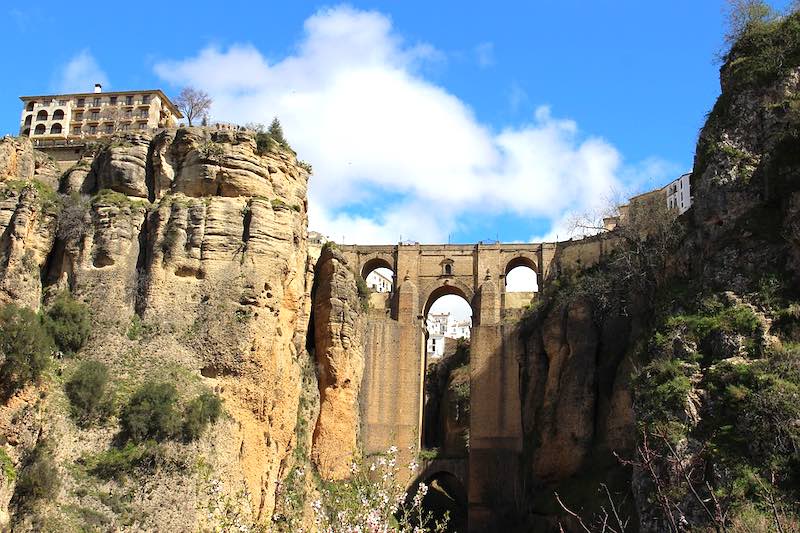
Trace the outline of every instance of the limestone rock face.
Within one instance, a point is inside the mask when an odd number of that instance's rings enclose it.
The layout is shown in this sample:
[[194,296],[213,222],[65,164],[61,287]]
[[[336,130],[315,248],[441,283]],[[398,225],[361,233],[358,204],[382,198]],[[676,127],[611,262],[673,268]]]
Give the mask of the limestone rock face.
[[110,189],[133,197],[148,198],[148,188],[145,180],[146,174],[145,169],[151,138],[146,134],[130,134],[118,139],[113,139],[109,145],[100,150],[93,162],[91,171],[87,177],[91,185],[95,190]]
[[54,240],[56,217],[41,192],[32,186],[25,186],[16,192],[7,187],[0,194],[6,197],[0,200],[0,260],[0,302],[5,303],[12,302],[22,306],[38,308],[42,295],[41,273],[44,268]]
[[630,320],[622,317],[608,320],[601,326],[595,323],[589,303],[577,301],[562,307],[555,307],[544,312],[526,341],[526,352],[522,367],[522,411],[526,453],[531,458],[532,478],[535,484],[542,485],[561,482],[578,473],[593,453],[604,450],[626,451],[632,447],[634,435],[629,430],[634,420],[627,377],[631,367],[624,358],[631,327]]
[[364,370],[363,336],[364,319],[354,274],[348,267],[345,258],[331,247],[326,247],[318,260],[313,304],[314,340],[316,358],[319,366],[320,412],[314,434],[312,458],[324,479],[341,479],[347,477],[357,449],[359,426],[358,396]]
[[[131,494],[132,510],[141,517],[140,530],[214,530],[234,512],[240,523],[268,522],[274,510],[276,489],[299,438],[296,429],[302,382],[301,369],[309,366],[305,346],[309,318],[312,269],[306,243],[306,174],[289,151],[259,155],[252,134],[192,128],[163,132],[153,139],[140,133],[115,137],[66,172],[54,188],[73,196],[58,196],[30,180],[44,181],[36,170],[37,155],[28,141],[0,141],[0,175],[9,182],[0,196],[0,299],[39,309],[56,290],[68,289],[92,309],[93,332],[81,356],[106,362],[117,386],[129,392],[146,380],[173,382],[187,399],[209,388],[222,397],[226,415],[195,444],[171,443],[164,449],[188,466],[148,478]],[[49,418],[41,420],[41,434],[58,434],[57,463],[67,467],[83,456],[105,450],[113,433],[106,429],[77,430],[64,409],[51,408]],[[77,505],[70,493],[81,481],[66,474],[59,503]],[[119,528],[118,518],[98,501],[79,504],[110,515],[110,523]],[[15,530],[35,529],[35,525],[14,519]],[[51,393],[61,402],[67,402],[58,384]],[[0,409],[0,428],[7,439],[10,435],[2,423],[5,411]],[[22,449],[11,457],[25,456]]]
[[35,179],[53,188],[57,187],[57,182],[60,171],[55,161],[41,152],[34,150],[30,139],[5,137],[0,140],[0,181],[13,180],[19,180],[26,181]]
[[33,178],[35,169],[34,152],[30,140],[23,138],[14,138],[6,137],[0,141],[0,180],[18,179],[29,180]]
[[256,153],[256,144],[252,134],[226,130],[208,130],[200,128],[185,128],[175,132],[165,132],[154,138],[152,163],[155,197],[160,198],[164,191],[170,190],[192,196],[258,196],[272,199],[278,197],[289,206],[297,209],[304,207],[306,186],[303,171],[296,166],[294,157],[283,151],[265,163]]

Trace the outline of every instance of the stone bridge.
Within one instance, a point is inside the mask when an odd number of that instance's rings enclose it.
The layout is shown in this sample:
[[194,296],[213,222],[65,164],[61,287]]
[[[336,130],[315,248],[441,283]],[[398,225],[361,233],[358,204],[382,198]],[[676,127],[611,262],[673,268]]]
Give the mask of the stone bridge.
[[529,267],[536,273],[540,291],[553,270],[567,264],[580,267],[592,264],[606,252],[607,243],[601,239],[585,239],[581,241],[561,243],[448,245],[345,245],[339,246],[350,266],[364,277],[377,268],[389,268],[394,274],[392,292],[371,295],[371,308],[365,339],[365,369],[360,398],[361,434],[366,453],[382,452],[394,445],[402,449],[421,447],[423,421],[426,339],[425,318],[432,304],[441,296],[453,294],[463,297],[472,307],[470,366],[470,396],[469,449],[466,457],[444,458],[426,466],[422,476],[435,473],[430,470],[443,469],[462,483],[468,498],[470,531],[490,531],[493,521],[488,500],[500,498],[510,501],[518,487],[522,433],[519,388],[519,359],[523,354],[517,319],[536,294],[505,292],[505,277],[514,268],[521,265]]
[[[453,475],[463,483],[469,500],[471,530],[486,520],[485,495],[499,488],[491,485],[498,479],[507,479],[506,470],[516,470],[522,439],[517,361],[521,351],[514,319],[535,295],[505,292],[505,277],[510,270],[523,264],[535,271],[540,284],[547,278],[557,247],[553,244],[416,245],[340,246],[350,266],[365,278],[373,269],[385,267],[395,274],[392,293],[372,295],[372,308],[365,341],[365,370],[361,396],[362,439],[367,453],[383,451],[393,444],[401,448],[421,446],[426,344],[425,318],[432,304],[441,296],[453,294],[463,297],[472,307],[470,374],[470,430],[468,456],[453,461]],[[437,461],[435,468],[446,468],[447,462]]]

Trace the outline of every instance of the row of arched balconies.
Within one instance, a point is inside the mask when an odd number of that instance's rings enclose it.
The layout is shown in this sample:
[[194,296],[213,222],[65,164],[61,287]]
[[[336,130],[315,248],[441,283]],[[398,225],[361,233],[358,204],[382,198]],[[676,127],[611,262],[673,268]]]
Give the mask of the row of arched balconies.
[[[54,111],[50,120],[63,120],[65,116],[64,110],[58,109]],[[36,115],[36,121],[39,122],[48,120],[48,112],[45,110],[40,110]],[[27,126],[31,126],[33,119],[33,115],[27,115],[24,124]]]
[[[62,125],[58,123],[51,124],[49,131],[50,134],[61,134],[63,131]],[[37,124],[34,130],[34,135],[44,135],[47,131],[47,127],[43,124]],[[30,135],[30,128],[28,127],[23,130],[23,135],[27,136]]]

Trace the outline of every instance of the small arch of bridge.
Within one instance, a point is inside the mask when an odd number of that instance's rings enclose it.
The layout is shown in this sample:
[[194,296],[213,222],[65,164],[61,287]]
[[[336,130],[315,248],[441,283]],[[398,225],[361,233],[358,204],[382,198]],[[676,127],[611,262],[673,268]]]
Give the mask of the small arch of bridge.
[[[421,482],[428,486],[428,497],[434,496],[433,492],[438,489],[451,498],[452,509],[447,509],[450,513],[450,525],[456,527],[455,531],[465,531],[468,505],[469,505],[468,490],[469,485],[468,462],[467,458],[437,458],[423,465],[421,472],[409,485],[407,493],[408,501],[415,496]],[[431,487],[435,483],[439,484],[438,488]]]
[[370,273],[379,268],[386,268],[392,271],[396,275],[394,262],[391,257],[387,257],[382,254],[370,258],[363,262],[360,271],[362,278],[366,280],[367,277]]
[[477,313],[474,290],[465,283],[458,279],[446,279],[443,281],[438,281],[430,283],[420,292],[420,309],[422,309],[422,315],[423,321],[427,316],[431,307],[441,296],[454,295],[461,297],[469,304],[472,309],[472,313],[473,325],[476,321]]
[[540,276],[540,271],[536,259],[528,254],[521,254],[507,261],[503,276],[507,276],[510,271],[520,266],[527,267],[534,271],[537,275],[537,277]]

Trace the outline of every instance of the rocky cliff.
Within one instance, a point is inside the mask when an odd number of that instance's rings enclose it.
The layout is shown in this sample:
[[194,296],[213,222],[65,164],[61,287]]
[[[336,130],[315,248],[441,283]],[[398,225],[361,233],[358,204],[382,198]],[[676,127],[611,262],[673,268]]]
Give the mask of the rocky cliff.
[[[631,234],[644,236],[635,245],[624,243],[599,265],[580,273],[561,271],[526,322],[526,352],[522,362],[525,481],[528,487],[527,522],[557,529],[558,521],[580,528],[556,501],[553,492],[587,521],[616,518],[610,513],[612,501],[634,531],[730,530],[789,531],[799,523],[797,465],[800,460],[800,411],[795,407],[800,399],[800,356],[796,344],[798,253],[797,213],[800,202],[800,15],[794,14],[772,22],[751,26],[731,49],[720,71],[722,92],[699,137],[692,176],[693,208],[665,230],[643,225]],[[659,241],[659,231],[673,236]]]
[[[47,308],[53,296],[66,290],[91,309],[91,336],[75,358],[56,359],[49,376],[15,394],[0,410],[0,432],[11,467],[19,470],[38,441],[55,441],[54,460],[63,482],[54,500],[32,513],[10,507],[15,530],[73,530],[90,520],[111,529],[194,531],[266,522],[274,511],[276,487],[298,441],[295,433],[305,360],[312,274],[306,246],[306,189],[308,176],[288,149],[259,154],[253,134],[191,128],[166,131],[153,137],[136,134],[118,136],[88,152],[81,161],[58,178],[54,165],[25,142],[6,138],[0,145],[0,177],[4,194],[0,207],[0,299],[35,309]],[[225,415],[195,442],[163,442],[156,469],[106,480],[94,476],[87,466],[96,455],[115,446],[116,418],[98,427],[78,428],[70,417],[61,382],[81,360],[97,360],[107,365],[121,404],[144,382],[164,380],[176,383],[181,399],[208,389],[222,398]],[[12,490],[6,490],[3,508],[7,511]]]
[[363,303],[358,291],[354,272],[348,267],[344,256],[332,246],[325,246],[316,265],[315,277],[316,281],[313,297],[313,332],[315,352],[319,376],[320,412],[314,430],[312,459],[322,477],[326,479],[343,479],[350,475],[352,464],[359,454],[359,419],[358,398],[364,371],[363,338],[365,324]]

